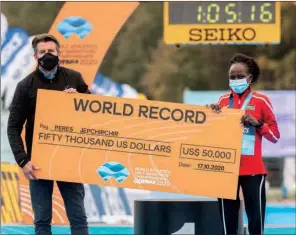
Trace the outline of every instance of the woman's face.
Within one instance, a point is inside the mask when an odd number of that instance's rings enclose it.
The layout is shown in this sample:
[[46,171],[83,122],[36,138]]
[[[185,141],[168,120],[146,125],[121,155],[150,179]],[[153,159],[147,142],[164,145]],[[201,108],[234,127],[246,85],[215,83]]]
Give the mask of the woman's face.
[[229,70],[229,79],[231,80],[235,80],[247,78],[248,83],[250,84],[252,80],[252,75],[250,74],[246,65],[242,63],[234,63],[236,64],[232,64]]

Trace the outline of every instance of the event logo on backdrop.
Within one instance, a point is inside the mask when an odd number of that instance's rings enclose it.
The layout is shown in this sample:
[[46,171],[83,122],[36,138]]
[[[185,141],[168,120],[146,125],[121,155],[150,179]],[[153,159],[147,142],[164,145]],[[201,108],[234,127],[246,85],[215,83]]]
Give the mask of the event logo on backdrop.
[[83,39],[92,31],[93,27],[88,21],[81,17],[73,16],[67,18],[62,21],[57,25],[57,29],[63,36],[66,39],[70,38],[73,34],[75,34],[82,39]]
[[[138,7],[139,3],[137,2],[88,2],[86,5],[85,2],[66,2],[63,6],[61,10],[50,28],[49,33],[55,36],[60,41],[61,47],[61,52],[60,59],[62,64],[74,70],[80,71],[87,84],[92,84],[98,69],[107,51],[120,29],[134,10]],[[74,11],[76,13],[79,8],[79,15],[73,15]]]

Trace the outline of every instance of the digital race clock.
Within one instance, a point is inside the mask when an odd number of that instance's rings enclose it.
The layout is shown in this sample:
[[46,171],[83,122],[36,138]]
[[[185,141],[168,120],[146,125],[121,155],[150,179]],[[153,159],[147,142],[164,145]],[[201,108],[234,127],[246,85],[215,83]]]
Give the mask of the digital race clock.
[[280,2],[256,2],[240,1],[238,2],[164,2],[164,39],[167,44],[173,44],[221,43],[250,44],[254,44],[271,43],[276,44],[280,43]]

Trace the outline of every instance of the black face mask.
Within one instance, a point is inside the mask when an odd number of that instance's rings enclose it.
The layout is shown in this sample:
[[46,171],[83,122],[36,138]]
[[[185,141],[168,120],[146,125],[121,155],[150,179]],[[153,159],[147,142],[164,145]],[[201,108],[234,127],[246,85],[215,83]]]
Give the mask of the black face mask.
[[48,71],[50,71],[56,67],[58,65],[59,61],[59,57],[54,55],[50,53],[46,53],[43,57],[39,58],[38,61],[39,66],[40,66],[44,69]]

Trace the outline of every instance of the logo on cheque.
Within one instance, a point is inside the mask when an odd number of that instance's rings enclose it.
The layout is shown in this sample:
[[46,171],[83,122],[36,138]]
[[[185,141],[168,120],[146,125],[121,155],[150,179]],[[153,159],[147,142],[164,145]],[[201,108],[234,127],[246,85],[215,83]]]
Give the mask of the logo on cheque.
[[76,16],[73,16],[66,18],[57,25],[57,30],[62,34],[64,38],[68,39],[69,38],[74,34],[78,35],[80,39],[84,39],[92,30],[93,28],[91,24],[88,21],[81,17]]
[[129,172],[124,165],[121,164],[116,162],[109,162],[105,163],[101,166],[98,168],[97,172],[104,181],[106,182],[110,179],[113,178],[119,183],[123,182],[130,174]]

